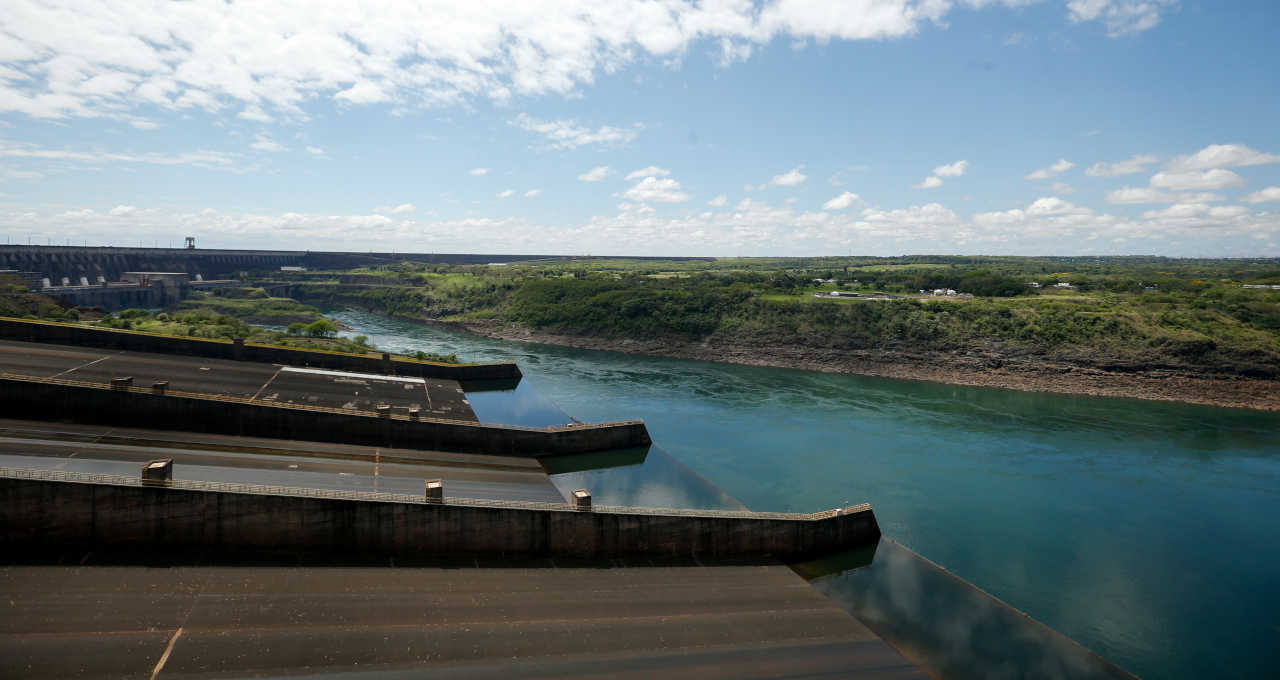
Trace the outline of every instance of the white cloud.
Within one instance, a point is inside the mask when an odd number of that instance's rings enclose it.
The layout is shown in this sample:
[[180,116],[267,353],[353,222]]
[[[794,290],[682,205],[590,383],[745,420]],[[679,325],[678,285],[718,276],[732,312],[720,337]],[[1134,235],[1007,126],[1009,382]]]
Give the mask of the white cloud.
[[1227,188],[1243,184],[1244,180],[1238,175],[1230,170],[1220,169],[1214,169],[1201,172],[1196,171],[1182,172],[1161,172],[1151,177],[1150,184],[1154,187],[1178,191],[1193,190],[1214,190]]
[[691,200],[691,196],[681,190],[679,182],[671,178],[659,178],[651,176],[644,178],[623,193],[623,197],[637,202],[656,202],[673,203]]
[[1148,155],[1135,155],[1129,159],[1111,164],[1099,162],[1084,171],[1086,175],[1094,177],[1113,177],[1139,173],[1145,171],[1147,166],[1157,162],[1159,157]]
[[956,177],[963,176],[967,169],[968,165],[968,160],[961,160],[950,164],[942,165],[935,167],[932,174],[924,179],[920,184],[913,185],[913,188],[922,189],[930,189],[939,187],[943,185],[942,177]]
[[670,175],[670,171],[665,169],[654,166],[648,166],[648,167],[632,171],[625,176],[625,180],[630,181],[646,177],[664,177]]
[[478,167],[479,168],[474,168],[469,171],[469,174],[473,176],[482,176],[487,174],[490,172],[490,168]]
[[130,205],[117,205],[109,211],[108,215],[115,216],[126,216],[137,212],[137,207]]
[[780,186],[795,186],[804,182],[808,177],[800,171],[805,167],[801,165],[779,175],[774,176],[768,183],[769,185]]
[[68,161],[95,164],[126,163],[130,164],[185,165],[208,168],[214,167],[232,170],[236,156],[229,153],[205,150],[175,154],[114,152],[97,150],[90,151],[59,149],[49,149],[27,144],[17,146],[0,139],[0,157],[27,158],[56,161]]
[[145,130],[152,130],[158,128],[159,124],[152,121],[141,119],[135,119],[130,121],[130,125],[136,129]]
[[532,189],[527,191],[523,194],[525,198],[532,198],[537,196],[541,193],[541,189]]
[[324,155],[325,152],[323,148],[312,146],[306,146],[305,150],[309,153],[317,156]]
[[505,199],[510,197],[514,195],[515,191],[512,189],[507,189],[500,192],[495,196],[500,199]]
[[1244,195],[1243,200],[1252,204],[1267,202],[1273,202],[1280,201],[1280,186],[1271,186],[1245,196]]
[[1025,176],[1024,179],[1031,180],[1042,180],[1051,178],[1064,172],[1072,168],[1075,164],[1065,159],[1060,159],[1049,167],[1038,169]]
[[593,130],[589,127],[582,126],[573,120],[540,120],[521,112],[515,119],[508,121],[510,125],[540,135],[545,141],[547,147],[553,149],[572,149],[588,145],[616,145],[625,144],[635,139],[638,133],[635,128],[627,129],[608,126],[601,126]]
[[1177,158],[1168,164],[1167,169],[1177,172],[1183,172],[1280,163],[1280,154],[1272,154],[1261,152],[1243,145],[1225,144],[1227,145],[1211,145],[1191,155]]
[[862,200],[857,194],[846,191],[824,203],[822,207],[825,210],[843,210],[849,208],[855,203]]
[[951,164],[938,166],[934,168],[933,174],[938,177],[956,177],[963,176],[969,164],[967,160],[961,160]]
[[707,205],[714,207],[722,207],[727,205],[728,199],[727,195],[721,194],[708,201]]
[[1153,220],[1160,220],[1186,227],[1210,226],[1220,224],[1224,220],[1231,220],[1243,217],[1249,214],[1249,210],[1242,206],[1212,206],[1202,203],[1178,203],[1163,209],[1143,212],[1142,219]]
[[374,208],[374,213],[399,214],[406,214],[416,211],[416,207],[411,203],[404,203],[394,206],[379,206]]
[[613,172],[608,166],[599,166],[587,171],[577,176],[579,180],[587,182],[598,182],[603,180]]
[[255,135],[255,141],[249,146],[257,151],[276,152],[287,151],[286,147],[267,136],[262,134]]
[[1173,202],[1176,200],[1176,195],[1157,189],[1148,187],[1126,187],[1109,192],[1105,199],[1108,203],[1117,204],[1143,204]]
[[1177,5],[1176,0],[1068,0],[1068,19],[1074,22],[1097,21],[1103,23],[1110,37],[1116,37],[1143,32],[1157,26],[1161,19],[1161,13]]
[[714,58],[726,64],[741,60],[776,38],[821,45],[831,40],[871,40],[911,36],[926,24],[943,21],[953,2],[892,0],[832,4],[801,0],[776,0],[759,8],[752,2],[582,3],[547,2],[384,3],[376,7],[344,2],[321,8],[311,3],[273,3],[268,13],[254,3],[142,3],[108,0],[87,7],[22,0],[10,0],[0,24],[5,59],[24,77],[4,84],[0,109],[41,117],[116,115],[132,107],[198,108],[215,114],[226,109],[302,118],[304,103],[329,98],[351,107],[387,103],[401,108],[453,104],[476,98],[497,102],[552,93],[571,96],[600,76],[648,59],[677,63],[699,42],[715,47]]
[[1052,191],[1057,194],[1070,194],[1075,193],[1075,188],[1069,184],[1062,182],[1054,182],[1051,186]]

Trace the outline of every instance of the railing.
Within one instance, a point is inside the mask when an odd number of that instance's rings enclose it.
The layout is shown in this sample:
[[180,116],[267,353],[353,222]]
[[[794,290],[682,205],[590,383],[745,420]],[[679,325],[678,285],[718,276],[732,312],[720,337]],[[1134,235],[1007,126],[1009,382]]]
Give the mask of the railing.
[[417,422],[492,428],[497,427],[504,429],[538,432],[551,432],[614,427],[639,422],[634,420],[592,424],[577,424],[569,426],[537,427],[501,424],[490,424],[473,421],[428,417],[411,418],[406,415],[392,414],[383,416],[373,411],[327,407],[308,404],[280,403],[230,395],[212,394],[165,389],[163,393],[157,393],[151,387],[137,386],[114,386],[104,383],[91,382],[35,376],[0,371],[0,379],[8,379],[34,383],[59,385],[138,394],[158,394],[231,403],[346,415]]
[[[0,467],[0,478],[136,487],[151,486],[197,491],[375,502],[428,505],[424,495],[344,490],[335,490],[192,480],[169,480],[144,484],[140,477],[44,469]],[[757,512],[746,510],[682,509],[594,505],[590,512],[612,514],[803,521],[814,521],[872,509],[868,503],[848,507],[809,513]],[[576,512],[570,504],[530,501],[445,497],[442,505],[481,508]]]

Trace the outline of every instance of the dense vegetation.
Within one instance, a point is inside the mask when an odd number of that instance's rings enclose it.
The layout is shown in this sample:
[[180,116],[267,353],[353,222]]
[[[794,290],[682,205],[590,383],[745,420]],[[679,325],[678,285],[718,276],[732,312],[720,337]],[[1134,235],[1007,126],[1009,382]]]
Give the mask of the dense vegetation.
[[[1173,367],[1255,376],[1280,376],[1280,290],[1242,286],[1280,284],[1280,260],[1179,260],[1149,257],[1049,258],[913,256],[895,258],[728,259],[694,262],[589,260],[519,263],[501,267],[403,264],[394,267],[330,274],[312,273],[295,288],[299,297],[316,303],[354,306],[396,316],[466,322],[513,322],[569,334],[688,341],[702,340],[840,349],[881,349],[915,353],[991,353],[1007,356],[1038,356],[1118,369]],[[900,296],[890,300],[814,298],[813,292],[834,290]],[[974,298],[920,296],[919,291],[949,287]]]

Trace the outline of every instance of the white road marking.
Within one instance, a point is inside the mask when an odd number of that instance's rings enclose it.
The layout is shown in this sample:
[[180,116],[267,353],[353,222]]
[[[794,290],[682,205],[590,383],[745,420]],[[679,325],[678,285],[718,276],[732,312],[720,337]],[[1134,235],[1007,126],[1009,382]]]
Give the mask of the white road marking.
[[424,378],[357,373],[320,369],[289,367],[281,367],[283,372],[323,375],[349,379],[360,379],[399,382],[420,383],[425,383]]
[[262,393],[269,385],[278,376],[280,372],[285,367],[281,367],[269,378],[251,398],[251,400],[257,399]]
[[52,378],[56,378],[86,367],[90,366],[105,360],[113,356],[109,354],[98,359],[85,363],[85,364],[68,369],[49,377]]
[[150,678],[154,680],[158,675],[164,666],[173,650],[176,642],[183,632],[183,628],[181,625],[175,632],[168,644],[166,649],[154,668]]

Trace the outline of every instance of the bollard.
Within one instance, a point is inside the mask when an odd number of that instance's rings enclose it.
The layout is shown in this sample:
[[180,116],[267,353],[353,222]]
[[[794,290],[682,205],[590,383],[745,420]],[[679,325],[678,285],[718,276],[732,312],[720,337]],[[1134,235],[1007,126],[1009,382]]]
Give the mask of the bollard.
[[431,479],[425,481],[425,501],[428,503],[443,503],[443,479]]
[[391,414],[391,406],[386,404],[381,404],[376,406],[376,410],[378,417],[383,418],[389,418]]
[[409,408],[408,415],[411,420],[416,421],[420,419],[420,408]]
[[122,390],[126,390],[132,386],[133,378],[129,376],[127,377],[116,377],[112,378],[110,384],[112,389]]
[[167,484],[172,481],[173,459],[161,459],[148,462],[142,469],[141,477],[143,485],[149,486],[156,485],[162,486]]
[[590,511],[592,506],[591,495],[589,491],[585,489],[577,489],[572,491],[572,501],[573,509],[577,511]]
[[152,389],[153,393],[163,395],[166,391],[169,384],[168,381],[157,381],[152,383]]

